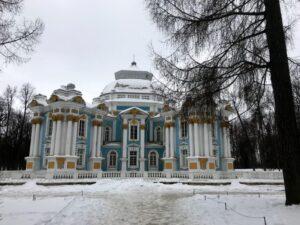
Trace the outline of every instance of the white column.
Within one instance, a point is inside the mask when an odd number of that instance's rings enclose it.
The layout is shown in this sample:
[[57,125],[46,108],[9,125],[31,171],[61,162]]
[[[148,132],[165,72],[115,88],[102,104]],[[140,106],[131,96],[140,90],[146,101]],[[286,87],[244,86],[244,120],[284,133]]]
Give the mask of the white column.
[[61,134],[62,122],[63,121],[59,120],[57,122],[56,132],[55,143],[55,155],[60,155],[60,154],[61,148],[60,150],[61,144]]
[[165,127],[165,146],[166,158],[169,158],[170,156],[170,149],[169,134],[169,128],[167,127]]
[[98,125],[98,132],[97,132],[98,134],[97,141],[96,156],[99,157],[101,156],[101,152],[102,136],[102,128],[101,123],[99,127]]
[[127,166],[127,140],[128,124],[127,119],[124,118],[123,123],[123,135],[122,156],[122,172],[125,172],[127,167],[126,164]]
[[127,119],[124,119],[123,124],[124,125],[123,130],[123,141],[122,152],[122,156],[123,158],[127,158],[127,138],[128,126]]
[[73,124],[73,130],[72,145],[72,156],[75,156],[76,154],[77,137],[77,133],[78,123],[76,120]]
[[227,138],[226,131],[226,127],[223,127],[222,130],[222,135],[223,149],[223,157],[225,158],[229,157],[227,155]]
[[96,155],[97,139],[97,127],[95,124],[93,127],[93,134],[92,145],[91,158],[94,158]]
[[200,156],[204,156],[205,155],[204,148],[204,127],[203,123],[200,123],[199,126],[199,137],[200,135],[199,140],[200,144],[199,142],[200,152]]
[[57,122],[53,120],[52,125],[51,141],[50,154],[52,156],[54,155],[55,149],[55,142],[56,130],[56,126]]
[[194,135],[195,151],[195,156],[199,156],[199,136],[198,123],[195,123],[193,124],[194,128]]
[[189,123],[189,144],[190,154],[191,158],[193,156],[195,156],[194,139],[193,128],[193,124],[191,123]]
[[35,136],[34,141],[35,139],[34,146],[34,157],[38,157],[39,155],[39,143],[40,129],[40,125],[38,122],[35,127]]
[[174,158],[175,147],[174,146],[175,142],[174,141],[174,127],[175,126],[171,125],[170,130],[170,157],[173,158]]
[[154,120],[150,119],[150,127],[149,132],[150,130],[149,139],[151,143],[153,140],[153,132],[154,134],[153,129],[153,121]]
[[208,124],[208,142],[209,142],[208,144],[209,148],[209,152],[210,156],[213,156],[213,145],[212,130],[212,124]]
[[66,155],[71,155],[71,150],[72,134],[72,120],[69,120],[67,123],[67,132],[66,143],[65,152],[66,150]]
[[140,171],[142,171],[142,173],[145,169],[144,159],[145,155],[144,157],[145,153],[145,119],[142,119],[141,122],[141,145],[140,143],[141,149],[141,154],[140,159],[141,157],[140,166]]
[[204,123],[203,127],[204,125],[204,149],[205,157],[209,157],[209,147],[208,143],[209,145],[208,134],[208,127],[207,125],[209,124],[205,123]]
[[35,124],[32,124],[31,136],[30,147],[30,151],[29,156],[32,157],[34,153],[34,149],[35,137],[35,130],[36,132]]

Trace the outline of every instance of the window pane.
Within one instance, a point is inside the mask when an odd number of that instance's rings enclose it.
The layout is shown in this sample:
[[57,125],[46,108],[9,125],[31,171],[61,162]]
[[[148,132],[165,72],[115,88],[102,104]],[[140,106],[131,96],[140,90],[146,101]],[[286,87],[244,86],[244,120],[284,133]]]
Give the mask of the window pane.
[[48,136],[51,136],[52,134],[53,125],[53,121],[51,120],[49,120],[48,131]]
[[85,135],[85,121],[81,120],[79,123],[79,136],[84,137]]

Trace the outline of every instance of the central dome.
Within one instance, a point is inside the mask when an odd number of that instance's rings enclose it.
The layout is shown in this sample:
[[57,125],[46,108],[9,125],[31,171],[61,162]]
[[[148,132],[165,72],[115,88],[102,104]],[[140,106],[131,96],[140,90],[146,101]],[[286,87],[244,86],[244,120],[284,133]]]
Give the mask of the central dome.
[[146,71],[140,70],[137,68],[136,63],[132,63],[131,65],[132,65],[130,69],[126,70],[121,70],[115,73],[115,81],[112,82],[107,85],[103,90],[102,95],[110,93],[153,93],[155,92],[154,87],[152,83],[152,79],[153,75],[152,73]]

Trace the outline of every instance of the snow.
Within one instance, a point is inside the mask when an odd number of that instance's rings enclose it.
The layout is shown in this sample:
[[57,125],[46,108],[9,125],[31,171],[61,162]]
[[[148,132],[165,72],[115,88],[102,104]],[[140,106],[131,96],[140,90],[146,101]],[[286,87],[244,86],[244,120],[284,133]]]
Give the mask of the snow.
[[[143,179],[103,179],[92,185],[48,186],[48,187],[36,185],[36,180],[31,180],[21,186],[8,186],[0,187],[0,225],[20,224],[24,225],[35,224],[152,224],[204,224],[215,225],[223,224],[237,225],[264,224],[262,216],[266,216],[267,224],[286,225],[294,225],[299,224],[300,214],[300,206],[285,207],[284,203],[285,199],[282,185],[276,186],[267,185],[259,186],[249,186],[240,184],[238,180],[233,181],[231,185],[223,186],[193,186],[180,184],[166,185]],[[260,218],[251,218],[242,216],[239,214],[255,217]],[[228,210],[225,210],[224,202],[227,202]],[[218,199],[216,193],[226,193],[230,194],[221,194]],[[260,196],[252,193],[265,193]],[[34,194],[37,200],[33,200]]]
[[103,90],[102,94],[105,94],[113,92],[128,93],[153,93],[154,91],[152,84],[150,80],[136,79],[120,79],[122,80],[117,80],[107,85]]

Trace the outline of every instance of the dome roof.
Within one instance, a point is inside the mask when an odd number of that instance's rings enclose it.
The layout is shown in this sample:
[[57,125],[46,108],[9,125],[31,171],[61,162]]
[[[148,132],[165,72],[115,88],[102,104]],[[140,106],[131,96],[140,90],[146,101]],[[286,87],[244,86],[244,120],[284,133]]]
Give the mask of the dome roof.
[[131,68],[127,70],[121,70],[115,73],[115,78],[116,80],[108,84],[104,89],[101,95],[105,94],[112,93],[154,93],[155,91],[155,86],[152,82],[152,80],[153,74],[149,72],[140,70],[137,68],[136,63],[132,64]]

